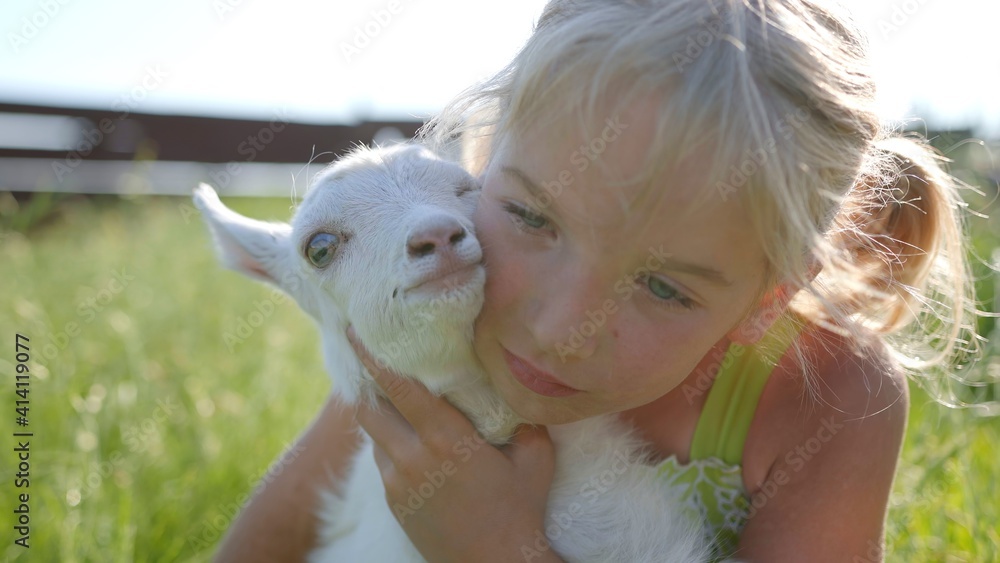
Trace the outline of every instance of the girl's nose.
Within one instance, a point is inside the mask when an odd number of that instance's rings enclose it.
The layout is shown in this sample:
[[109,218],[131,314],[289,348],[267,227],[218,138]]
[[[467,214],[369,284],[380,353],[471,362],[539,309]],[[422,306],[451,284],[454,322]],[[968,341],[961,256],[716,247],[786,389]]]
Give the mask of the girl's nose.
[[594,355],[607,328],[607,324],[612,320],[611,315],[602,305],[607,299],[594,287],[586,287],[585,283],[571,283],[563,287],[558,287],[558,280],[549,280],[549,284],[554,286],[551,291],[539,291],[534,301],[535,311],[532,328],[533,336],[540,349],[549,351],[563,362],[589,359]]

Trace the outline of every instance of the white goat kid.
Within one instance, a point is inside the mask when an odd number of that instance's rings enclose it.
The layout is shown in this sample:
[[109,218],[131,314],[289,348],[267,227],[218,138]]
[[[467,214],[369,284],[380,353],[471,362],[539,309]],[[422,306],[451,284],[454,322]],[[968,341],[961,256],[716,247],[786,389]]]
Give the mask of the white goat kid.
[[[492,390],[472,350],[473,323],[482,304],[486,266],[470,220],[480,193],[476,181],[459,166],[441,159],[418,145],[403,145],[390,148],[357,150],[319,173],[289,225],[251,220],[226,208],[212,189],[202,183],[193,198],[213,233],[221,261],[228,267],[276,285],[292,296],[320,326],[326,369],[334,381],[333,389],[348,401],[371,401],[380,392],[355,355],[346,337],[346,327],[351,323],[363,344],[395,372],[416,378],[434,393],[442,394],[468,416],[484,439],[495,445],[507,443],[520,419]],[[681,514],[676,494],[656,478],[653,467],[644,462],[643,445],[615,416],[607,415],[549,429],[556,447],[556,472],[548,500],[545,532],[520,548],[527,561],[549,546],[569,561],[704,561],[710,553],[701,530]],[[367,439],[341,492],[323,492],[321,546],[310,557],[313,562],[424,561],[400,527],[390,507]],[[413,507],[396,507],[401,514]]]

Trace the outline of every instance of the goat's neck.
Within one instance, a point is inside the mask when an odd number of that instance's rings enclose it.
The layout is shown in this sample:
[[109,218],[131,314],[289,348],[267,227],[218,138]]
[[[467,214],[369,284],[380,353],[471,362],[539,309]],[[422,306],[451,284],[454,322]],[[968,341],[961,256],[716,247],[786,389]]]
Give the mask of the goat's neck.
[[497,445],[506,444],[512,436],[517,425],[524,423],[523,419],[512,410],[489,383],[484,373],[480,372],[475,380],[445,390],[443,394],[446,399],[468,417],[482,437],[492,444]]
[[473,331],[471,323],[453,322],[438,322],[429,331],[425,323],[410,328],[415,336],[413,347],[422,351],[409,372],[436,394],[444,397],[467,416],[484,439],[495,445],[505,444],[509,441],[517,425],[524,422],[506,403],[491,384],[474,351],[473,344]]
[[[450,326],[446,324],[429,331],[422,327],[414,327],[411,333],[416,335],[410,345],[424,351],[420,356],[401,358],[388,355],[393,361],[390,369],[419,381],[435,394],[444,397],[467,416],[483,438],[493,445],[502,445],[510,440],[517,425],[525,422],[503,400],[490,383],[473,350],[471,327]],[[340,321],[347,316],[333,309],[320,320],[328,369],[341,395],[349,402],[363,401],[373,405],[375,397],[384,394],[361,364],[346,337],[346,324]],[[344,357],[354,359],[346,369],[342,364]],[[463,343],[458,345],[442,345],[442,343]]]

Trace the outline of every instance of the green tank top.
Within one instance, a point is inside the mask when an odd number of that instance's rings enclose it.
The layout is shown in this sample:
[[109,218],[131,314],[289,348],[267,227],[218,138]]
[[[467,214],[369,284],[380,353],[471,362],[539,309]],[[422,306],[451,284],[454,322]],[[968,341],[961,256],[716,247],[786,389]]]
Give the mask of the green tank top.
[[[727,349],[714,380],[707,389],[708,395],[692,439],[689,464],[680,464],[674,455],[663,460],[657,468],[658,476],[682,492],[682,502],[691,517],[708,524],[706,532],[713,545],[716,559],[726,557],[734,551],[749,514],[750,500],[744,487],[741,467],[744,444],[760,397],[772,371],[803,327],[802,320],[789,314],[778,318],[758,342],[745,346],[734,343]],[[694,389],[694,393],[705,392]]]

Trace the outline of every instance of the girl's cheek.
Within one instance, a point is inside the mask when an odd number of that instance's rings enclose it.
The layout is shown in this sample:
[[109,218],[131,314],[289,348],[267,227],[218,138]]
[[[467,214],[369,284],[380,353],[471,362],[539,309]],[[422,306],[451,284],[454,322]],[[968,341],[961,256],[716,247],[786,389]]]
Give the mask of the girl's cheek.
[[520,284],[521,266],[516,258],[516,249],[512,248],[508,233],[504,229],[502,213],[495,202],[480,201],[474,219],[487,270],[486,297],[486,307],[495,308],[508,300],[507,296]]
[[494,241],[484,246],[484,256],[487,261],[488,274],[487,283],[487,297],[492,307],[503,306],[516,301],[516,296],[521,293],[523,284],[532,284],[534,276],[529,276],[524,266],[523,256],[519,261],[516,249],[507,240],[503,240],[502,232]]

